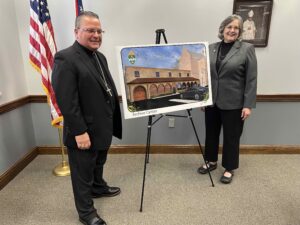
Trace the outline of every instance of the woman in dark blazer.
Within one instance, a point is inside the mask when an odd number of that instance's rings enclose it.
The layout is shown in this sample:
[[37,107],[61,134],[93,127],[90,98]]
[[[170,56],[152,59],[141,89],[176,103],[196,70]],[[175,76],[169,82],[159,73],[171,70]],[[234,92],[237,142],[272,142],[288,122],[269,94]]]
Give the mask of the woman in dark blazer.
[[239,41],[243,30],[243,22],[241,17],[237,15],[231,15],[222,22],[219,28],[219,37],[221,42],[214,43],[209,46],[210,58],[211,79],[212,89],[213,105],[205,108],[206,139],[205,142],[205,157],[208,168],[203,164],[198,170],[199,173],[204,174],[217,168],[220,129],[223,128],[223,146],[222,165],[225,169],[220,181],[227,184],[231,182],[234,174],[234,170],[238,168],[239,164],[239,153],[240,137],[242,132],[245,119],[249,117],[251,113],[251,109],[255,107],[256,103],[257,81],[257,63],[254,46],[251,44]]

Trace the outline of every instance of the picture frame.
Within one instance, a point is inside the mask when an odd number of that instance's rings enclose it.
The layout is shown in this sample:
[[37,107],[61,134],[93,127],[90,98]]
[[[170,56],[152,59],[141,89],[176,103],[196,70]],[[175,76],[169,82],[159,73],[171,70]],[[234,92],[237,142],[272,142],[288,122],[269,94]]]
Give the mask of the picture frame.
[[233,10],[233,14],[237,14],[241,16],[243,20],[243,27],[242,40],[246,42],[252,43],[256,47],[266,47],[268,44],[269,31],[270,27],[271,17],[273,4],[273,0],[234,0]]
[[182,43],[151,45],[120,46],[116,47],[117,55],[124,118],[129,119],[167,113],[212,105],[211,78],[210,79],[208,42],[194,42],[192,43]]

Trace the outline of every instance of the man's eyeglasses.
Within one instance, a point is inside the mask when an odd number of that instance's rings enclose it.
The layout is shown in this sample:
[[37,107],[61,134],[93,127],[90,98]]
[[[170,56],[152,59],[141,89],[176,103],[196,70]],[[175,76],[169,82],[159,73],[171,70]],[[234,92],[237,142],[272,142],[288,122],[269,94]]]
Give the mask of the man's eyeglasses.
[[87,28],[81,28],[83,31],[89,33],[87,34],[92,34],[96,33],[100,35],[101,34],[105,33],[105,31],[101,29],[97,29]]

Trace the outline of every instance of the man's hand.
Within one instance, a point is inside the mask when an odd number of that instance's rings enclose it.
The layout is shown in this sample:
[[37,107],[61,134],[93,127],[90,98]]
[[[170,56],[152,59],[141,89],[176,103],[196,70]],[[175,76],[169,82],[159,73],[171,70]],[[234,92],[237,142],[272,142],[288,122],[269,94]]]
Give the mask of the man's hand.
[[85,150],[90,148],[91,144],[89,136],[87,132],[86,132],[81,135],[79,135],[75,136],[75,139],[77,143],[78,148],[82,150]]
[[241,116],[242,120],[243,120],[247,119],[251,114],[251,109],[249,108],[244,108],[243,107]]

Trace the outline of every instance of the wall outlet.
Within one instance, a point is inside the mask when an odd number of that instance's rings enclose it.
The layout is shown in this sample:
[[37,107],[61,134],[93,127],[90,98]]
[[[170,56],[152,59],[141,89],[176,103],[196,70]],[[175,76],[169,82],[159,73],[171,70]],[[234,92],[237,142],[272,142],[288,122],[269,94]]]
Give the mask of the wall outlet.
[[175,126],[175,118],[173,117],[169,117],[168,123],[168,127],[170,128],[174,128]]

